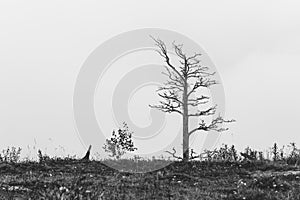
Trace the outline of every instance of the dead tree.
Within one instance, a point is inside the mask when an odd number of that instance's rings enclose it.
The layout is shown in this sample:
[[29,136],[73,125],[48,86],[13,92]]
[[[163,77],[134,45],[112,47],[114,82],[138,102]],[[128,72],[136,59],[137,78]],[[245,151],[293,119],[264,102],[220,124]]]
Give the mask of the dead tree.
[[[211,78],[214,76],[215,72],[209,72],[209,68],[200,64],[201,60],[198,58],[202,55],[199,52],[192,55],[187,55],[183,50],[183,45],[173,43],[173,48],[177,57],[179,62],[178,66],[175,66],[171,60],[169,53],[165,44],[162,40],[156,39],[152,37],[158,49],[157,50],[158,54],[162,57],[165,63],[165,72],[162,73],[167,76],[168,79],[163,86],[158,89],[158,94],[162,99],[159,103],[159,105],[151,105],[149,106],[167,113],[177,113],[182,116],[183,132],[183,160],[188,161],[190,156],[189,149],[189,138],[193,133],[203,131],[209,131],[213,130],[218,132],[228,130],[224,128],[220,128],[219,125],[225,122],[230,122],[234,120],[226,121],[220,116],[214,119],[209,123],[205,122],[202,117],[214,115],[216,111],[217,105],[215,105],[206,109],[200,110],[199,106],[209,102],[210,97],[204,95],[196,96],[195,93],[201,89],[207,89],[218,83]],[[189,118],[191,118],[194,117],[202,119],[198,126],[191,130],[189,130]],[[190,107],[197,108],[197,111],[193,113],[190,112]]]
[[89,160],[90,155],[90,151],[92,146],[90,144],[89,147],[85,155],[81,160],[84,161],[89,161],[90,159]]

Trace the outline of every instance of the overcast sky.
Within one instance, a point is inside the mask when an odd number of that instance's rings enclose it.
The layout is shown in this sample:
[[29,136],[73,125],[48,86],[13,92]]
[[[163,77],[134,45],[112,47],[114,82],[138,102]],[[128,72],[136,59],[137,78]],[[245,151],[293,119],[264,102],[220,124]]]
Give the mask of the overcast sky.
[[148,1],[133,0],[119,1],[84,1],[70,0],[60,1],[56,0],[48,1],[0,1],[0,149],[10,146],[20,146],[26,149],[28,145],[46,149],[50,152],[57,147],[56,154],[63,154],[62,146],[67,153],[82,155],[85,148],[81,143],[76,131],[73,114],[72,102],[74,86],[81,66],[91,52],[103,42],[120,33],[134,29],[152,27],[174,30],[187,36],[202,46],[214,62],[223,81],[226,97],[226,116],[238,120],[235,124],[230,125],[230,131],[223,135],[220,142],[235,143],[238,148],[243,148],[249,145],[255,148],[263,149],[277,142],[281,145],[294,141],[300,145],[299,127],[300,111],[299,77],[300,73],[300,4],[295,1],[264,1],[260,0],[242,1],[238,0],[216,1],[167,1],[156,0]]

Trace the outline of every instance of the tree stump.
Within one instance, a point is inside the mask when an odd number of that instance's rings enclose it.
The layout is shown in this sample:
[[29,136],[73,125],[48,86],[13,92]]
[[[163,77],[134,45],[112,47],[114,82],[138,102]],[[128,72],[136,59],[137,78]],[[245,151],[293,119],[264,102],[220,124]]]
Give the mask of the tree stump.
[[89,160],[90,155],[90,151],[92,146],[90,144],[89,147],[85,155],[81,160],[84,161],[89,161],[90,159]]

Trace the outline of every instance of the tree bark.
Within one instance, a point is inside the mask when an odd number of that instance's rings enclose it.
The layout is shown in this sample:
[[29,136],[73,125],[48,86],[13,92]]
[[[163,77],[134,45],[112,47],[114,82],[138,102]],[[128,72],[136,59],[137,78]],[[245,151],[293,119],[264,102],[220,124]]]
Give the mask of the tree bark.
[[188,161],[189,159],[189,125],[188,108],[188,101],[187,80],[185,80],[183,94],[183,129],[183,161]]

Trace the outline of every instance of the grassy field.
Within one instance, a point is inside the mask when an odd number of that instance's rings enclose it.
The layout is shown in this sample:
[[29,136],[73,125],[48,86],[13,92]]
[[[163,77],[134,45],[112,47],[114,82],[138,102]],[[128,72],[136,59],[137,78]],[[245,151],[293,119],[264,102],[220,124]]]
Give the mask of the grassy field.
[[[67,159],[52,159],[42,162],[34,162],[28,161],[14,163],[8,162],[0,162],[0,194],[10,196],[15,196],[15,199],[101,199],[159,199],[220,200],[224,199],[231,200],[295,200],[300,199],[300,169],[293,165],[281,164],[277,162],[246,161],[232,162],[220,161],[222,162],[210,161],[192,161],[187,163],[179,162],[173,162],[165,168],[153,172],[143,173],[135,173],[121,172],[108,167],[99,161],[81,162],[77,160]],[[154,165],[158,162],[169,162],[162,160],[155,160],[134,162],[140,166],[147,165]],[[126,160],[127,164],[134,161]],[[120,165],[126,161],[120,160]]]

